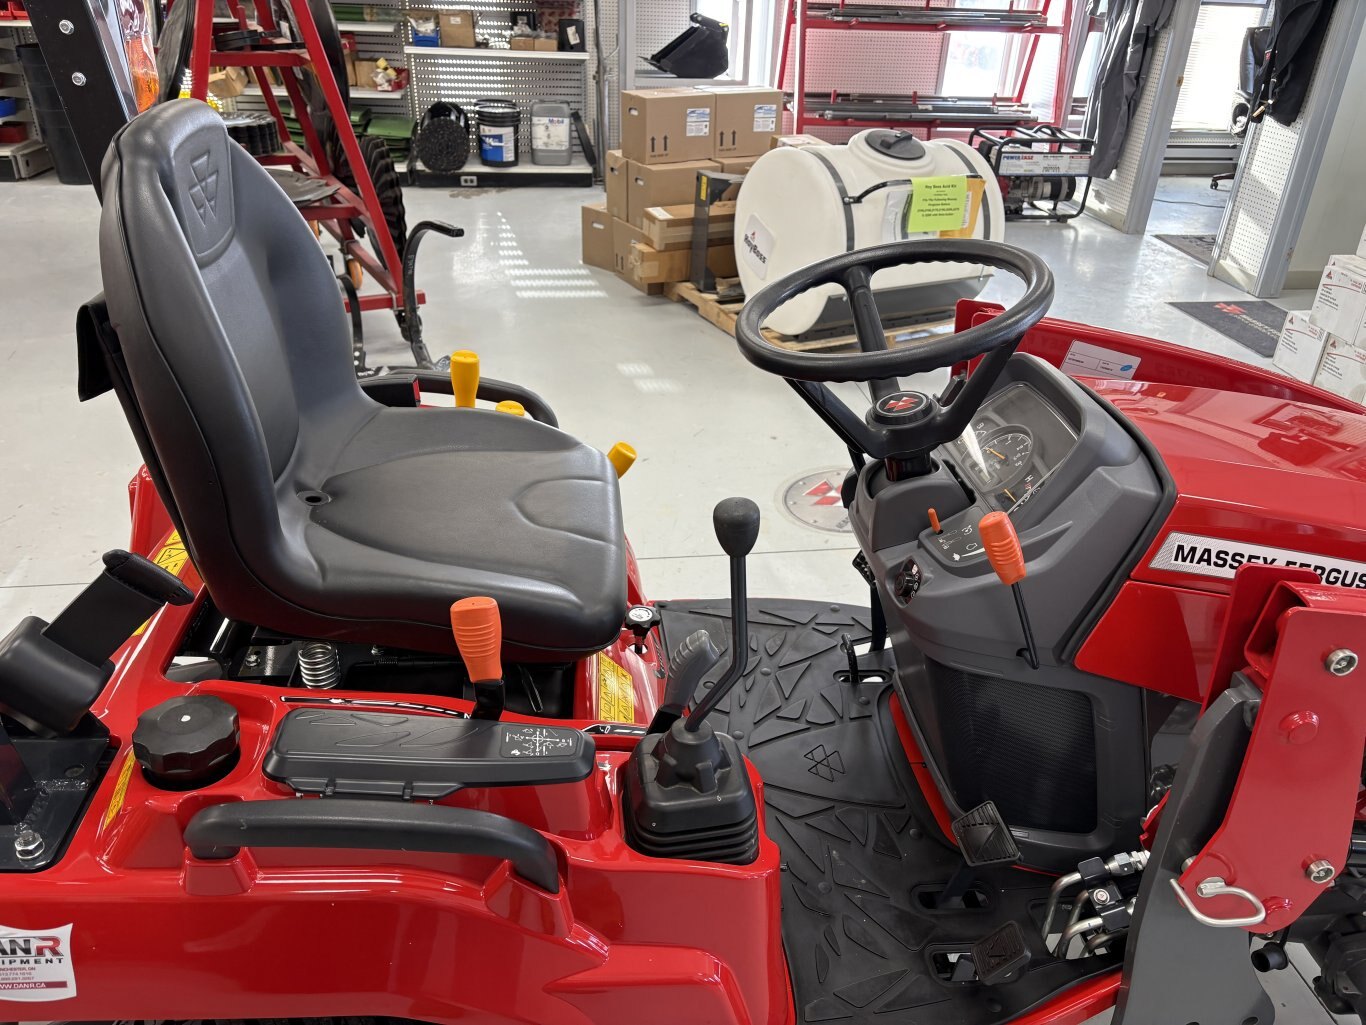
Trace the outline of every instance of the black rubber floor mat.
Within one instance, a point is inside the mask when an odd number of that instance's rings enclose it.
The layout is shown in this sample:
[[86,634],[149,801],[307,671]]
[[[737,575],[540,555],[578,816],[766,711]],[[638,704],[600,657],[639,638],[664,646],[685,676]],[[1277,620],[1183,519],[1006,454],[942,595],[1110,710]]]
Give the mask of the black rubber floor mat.
[[1218,236],[1206,234],[1185,235],[1175,234],[1157,234],[1153,236],[1207,267],[1213,259]]
[[1287,315],[1286,311],[1269,302],[1258,300],[1236,301],[1229,300],[1217,302],[1194,301],[1188,302],[1169,302],[1172,306],[1265,358],[1272,356]]
[[[976,870],[966,903],[980,906],[934,911],[934,897],[963,862],[955,850],[942,840],[902,752],[891,717],[892,686],[889,672],[875,673],[866,657],[858,684],[851,685],[840,636],[867,639],[870,621],[867,609],[792,600],[757,600],[750,603],[750,655],[744,677],[712,716],[713,725],[734,735],[763,775],[767,831],[783,851],[783,938],[792,975],[798,1022],[895,1023],[899,1025],[995,1025],[1013,1018],[1083,978],[1114,967],[1113,959],[1056,962],[1044,952],[1036,924],[1051,878],[1007,868],[987,867]],[[997,986],[940,981],[952,971],[953,959],[1011,919],[1021,923],[1034,960],[1016,981]],[[668,650],[697,628],[706,628],[722,648],[729,642],[728,602],[659,602]]]

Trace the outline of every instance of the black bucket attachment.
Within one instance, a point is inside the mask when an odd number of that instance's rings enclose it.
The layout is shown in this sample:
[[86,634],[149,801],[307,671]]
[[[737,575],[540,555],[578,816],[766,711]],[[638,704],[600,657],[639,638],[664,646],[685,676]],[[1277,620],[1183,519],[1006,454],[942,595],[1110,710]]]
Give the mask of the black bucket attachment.
[[728,25],[694,12],[690,17],[691,26],[657,52],[645,60],[658,70],[683,78],[706,79],[716,78],[727,71],[729,66],[729,56],[727,47]]

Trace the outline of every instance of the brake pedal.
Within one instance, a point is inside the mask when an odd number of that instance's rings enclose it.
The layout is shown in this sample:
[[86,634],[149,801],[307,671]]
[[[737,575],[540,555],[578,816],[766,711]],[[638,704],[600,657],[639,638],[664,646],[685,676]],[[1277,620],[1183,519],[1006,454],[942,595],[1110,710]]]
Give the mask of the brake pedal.
[[970,952],[979,984],[990,986],[1006,981],[1018,971],[1028,965],[1031,957],[1023,931],[1018,923],[1012,920],[1007,922],[974,944]]
[[1018,862],[1021,858],[1021,853],[1008,827],[993,802],[987,801],[953,821],[952,830],[964,860],[970,866],[977,866]]

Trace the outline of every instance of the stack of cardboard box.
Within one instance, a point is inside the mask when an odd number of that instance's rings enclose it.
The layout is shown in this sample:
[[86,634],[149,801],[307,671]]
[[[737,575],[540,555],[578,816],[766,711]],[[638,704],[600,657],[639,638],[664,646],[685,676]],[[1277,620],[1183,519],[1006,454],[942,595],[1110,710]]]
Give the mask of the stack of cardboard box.
[[1273,363],[1285,373],[1357,402],[1366,402],[1366,236],[1365,232],[1355,254],[1332,256],[1325,268],[1311,309],[1306,312],[1293,312],[1288,315],[1273,357]]
[[[606,203],[583,207],[583,262],[614,271],[639,290],[658,295],[666,282],[686,280],[697,171],[706,170],[743,174],[766,149],[778,128],[782,97],[776,89],[706,87],[659,89],[621,93],[621,149],[607,152],[605,162]],[[733,205],[723,201],[713,208],[713,228],[708,262],[715,274],[727,276],[736,274],[732,241]]]

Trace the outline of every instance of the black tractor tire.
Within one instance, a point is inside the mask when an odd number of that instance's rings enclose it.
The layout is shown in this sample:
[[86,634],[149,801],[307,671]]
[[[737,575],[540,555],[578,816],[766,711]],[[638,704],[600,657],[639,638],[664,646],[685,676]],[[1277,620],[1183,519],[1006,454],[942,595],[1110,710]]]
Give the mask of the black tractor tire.
[[[386,225],[401,261],[407,239],[406,214],[401,177],[386,144],[377,136],[358,136],[357,140],[367,169],[375,188]],[[355,176],[352,172],[335,130],[329,136],[329,159],[339,180],[359,196]],[[353,229],[359,234],[365,234],[365,227],[359,220],[351,222]],[[371,236],[370,243],[377,256],[383,257],[378,242]],[[392,268],[396,278],[401,272],[401,268]]]

